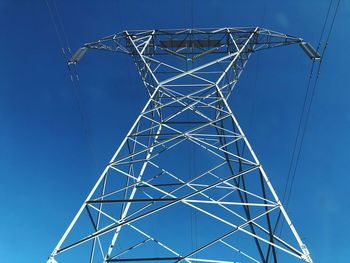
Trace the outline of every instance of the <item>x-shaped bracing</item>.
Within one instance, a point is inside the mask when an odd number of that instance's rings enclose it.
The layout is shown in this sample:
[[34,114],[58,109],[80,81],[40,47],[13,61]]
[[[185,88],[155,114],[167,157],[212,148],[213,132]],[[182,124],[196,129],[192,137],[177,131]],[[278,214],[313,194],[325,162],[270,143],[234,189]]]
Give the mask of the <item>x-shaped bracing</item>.
[[[104,262],[138,261],[195,262],[236,262],[210,258],[199,258],[194,256],[218,244],[222,245],[240,255],[249,262],[268,262],[270,258],[277,263],[277,251],[281,251],[307,262],[312,262],[310,255],[294,227],[265,172],[226,101],[230,95],[250,56],[253,52],[265,49],[293,44],[299,44],[312,59],[318,59],[319,55],[301,39],[261,28],[222,28],[215,29],[158,30],[126,31],[87,44],[74,55],[69,63],[74,64],[81,59],[87,49],[99,49],[130,54],[133,58],[150,98],[100,177],[51,255],[49,261],[54,262],[55,256],[88,242],[92,242],[91,252],[89,262],[95,262],[97,252]],[[157,239],[135,224],[178,204],[182,204],[231,229],[189,252],[183,252]],[[185,143],[190,143],[213,158],[216,163],[198,175],[188,179],[181,175],[176,175],[156,162],[158,158],[166,155]],[[276,211],[280,211],[299,249],[277,235],[271,223],[272,218],[271,214]],[[78,240],[66,244],[66,239],[85,211],[93,227],[93,231]],[[157,257],[124,258],[132,251],[146,245],[152,242],[170,254]],[[114,253],[115,247],[125,227],[132,229],[144,238],[121,251]],[[254,241],[258,253],[253,256],[250,251],[244,252],[228,239],[235,233],[243,233]],[[110,181],[115,178],[125,182],[109,190]],[[106,251],[106,243],[100,239],[110,233],[113,233]],[[246,182],[253,179],[256,185],[260,185],[260,193],[255,186],[251,190]],[[152,176],[146,172],[151,169],[158,169],[159,173]],[[169,178],[169,183],[156,183],[159,178]],[[212,189],[223,192],[220,197],[213,195]],[[117,210],[106,209],[108,205],[119,205]],[[231,216],[223,218],[222,211],[226,212]],[[208,206],[217,207],[214,213]],[[263,209],[257,213],[254,207]],[[262,225],[262,217],[268,224]],[[238,212],[234,207],[243,208]],[[268,248],[264,251],[262,244]],[[223,174],[223,166],[227,174]]]

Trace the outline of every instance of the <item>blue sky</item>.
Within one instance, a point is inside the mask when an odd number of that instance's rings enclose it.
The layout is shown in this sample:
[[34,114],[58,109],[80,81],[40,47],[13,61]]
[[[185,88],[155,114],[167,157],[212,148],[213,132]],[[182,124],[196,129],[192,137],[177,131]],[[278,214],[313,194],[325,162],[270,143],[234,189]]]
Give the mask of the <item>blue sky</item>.
[[[77,91],[72,85],[48,11],[45,1],[1,0],[0,5],[0,19],[2,40],[0,44],[0,124],[0,197],[2,201],[0,223],[0,262],[44,262],[88,192],[142,108],[147,96],[131,59],[125,56],[99,52],[90,52],[79,65],[81,86]],[[350,43],[349,29],[350,2],[342,1],[321,72],[311,111],[288,211],[316,262],[345,262],[350,258],[347,222],[350,215],[350,200],[348,196],[350,161],[350,92],[347,84],[349,55],[346,50]],[[75,50],[83,44],[125,29],[180,28],[199,27],[260,26],[304,38],[316,46],[328,6],[329,1],[240,1],[219,0],[169,1],[119,1],[56,1],[71,48]],[[296,46],[262,52],[252,57],[230,100],[230,104],[276,188],[281,195],[287,174],[311,62],[300,49]],[[79,108],[83,109],[85,121],[82,121]]]

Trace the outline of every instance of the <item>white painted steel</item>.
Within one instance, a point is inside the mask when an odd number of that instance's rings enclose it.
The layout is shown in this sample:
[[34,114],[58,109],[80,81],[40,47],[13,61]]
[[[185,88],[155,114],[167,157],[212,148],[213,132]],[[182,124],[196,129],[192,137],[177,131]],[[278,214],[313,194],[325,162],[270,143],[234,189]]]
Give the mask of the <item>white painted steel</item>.
[[[72,59],[69,63],[77,63],[88,48],[126,53],[132,56],[149,96],[148,101],[134,123],[49,257],[48,263],[57,263],[56,256],[91,241],[93,245],[89,262],[97,262],[97,250],[101,254],[103,263],[127,257],[129,252],[141,247],[145,244],[155,244],[174,256],[169,258],[164,255],[157,258],[125,258],[131,261],[169,260],[175,262],[189,262],[231,263],[235,262],[218,258],[193,257],[215,245],[220,245],[243,257],[250,262],[265,262],[272,253],[271,258],[276,261],[278,250],[297,259],[312,263],[309,251],[301,239],[230,107],[227,101],[241,74],[251,54],[264,49],[293,44],[305,45],[302,39],[261,28],[237,28],[125,31],[85,45]],[[231,228],[231,231],[194,249],[190,253],[181,251],[156,238],[135,224],[179,204],[199,212],[202,216],[211,218],[220,224]],[[170,152],[184,142],[188,142],[203,150],[215,160],[216,164],[190,179],[186,179],[167,170],[157,163],[157,158],[166,152]],[[66,240],[83,214],[83,210],[87,210],[95,230],[74,242],[66,244]],[[292,237],[296,242],[297,248],[272,231],[270,220],[276,211],[280,211],[282,217],[287,223]],[[132,229],[144,238],[126,249],[114,254],[115,248],[125,227]],[[227,239],[236,233],[240,233],[255,242],[258,253],[253,255],[249,252],[241,249]],[[128,179],[124,186],[106,192],[109,172]],[[162,171],[158,176],[168,176],[172,183],[161,185],[154,182],[157,177],[145,178],[150,167]],[[239,182],[253,177],[262,193]],[[106,209],[105,203],[122,203],[122,209],[113,213]],[[107,247],[100,239],[110,233],[114,233]],[[251,216],[251,210],[255,208],[264,210]],[[214,197],[210,191],[223,192],[219,197]],[[223,174],[219,171],[224,167],[229,170],[230,174]],[[183,117],[187,113],[193,114],[189,121]],[[91,216],[89,208],[97,214],[96,220]],[[112,199],[120,193],[124,194],[122,199]],[[268,247],[268,252],[262,252],[262,244]],[[144,204],[133,210],[135,202]],[[141,193],[148,198],[138,198],[136,193]],[[223,211],[231,216],[225,218],[220,215]],[[103,223],[102,218],[110,219],[112,223]],[[240,145],[244,145],[246,152],[240,150]],[[172,62],[171,57],[176,58],[179,62]],[[259,171],[261,182],[255,174]],[[229,199],[235,195],[239,200]],[[261,219],[267,219],[266,226]],[[207,183],[199,181],[210,179]],[[236,211],[236,207],[244,208]],[[96,192],[101,188],[101,194]],[[124,153],[128,148],[128,155]],[[99,250],[95,248],[97,243]]]

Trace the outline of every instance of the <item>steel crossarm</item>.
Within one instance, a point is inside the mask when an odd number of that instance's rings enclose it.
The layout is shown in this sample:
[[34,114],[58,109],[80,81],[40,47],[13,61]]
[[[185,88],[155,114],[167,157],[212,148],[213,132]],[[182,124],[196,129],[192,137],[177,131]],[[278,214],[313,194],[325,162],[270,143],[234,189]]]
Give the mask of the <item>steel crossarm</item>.
[[[293,44],[299,44],[303,42],[303,39],[263,28],[249,27],[242,28],[236,27],[225,27],[227,28],[215,29],[210,29],[164,30],[133,30],[123,31],[100,39],[94,42],[91,42],[84,45],[85,48],[110,51],[123,52],[129,54],[134,52],[126,38],[130,36],[135,40],[141,41],[140,45],[145,55],[156,53],[162,55],[168,55],[170,54],[163,50],[165,49],[164,45],[162,46],[161,42],[164,36],[170,35],[174,36],[168,40],[178,44],[178,48],[181,47],[179,42],[175,42],[178,39],[183,40],[188,35],[194,35],[201,36],[208,39],[211,37],[216,36],[220,39],[220,37],[225,36],[216,46],[223,45],[227,47],[238,49],[239,45],[242,44],[242,40],[248,35],[255,31],[258,36],[252,44],[256,45],[253,51]],[[148,40],[148,38],[152,33],[154,42],[149,46],[148,50],[143,48]],[[224,52],[215,46],[213,50],[210,51],[213,53],[222,53]],[[170,48],[172,48],[172,49],[176,48],[176,44]],[[184,40],[182,44],[187,44]],[[181,51],[176,54],[181,55]],[[230,40],[228,42],[226,37]]]
[[[234,71],[234,77],[228,88],[222,91],[227,99],[229,97],[251,54],[257,51],[294,44],[299,44],[308,55],[313,59],[320,59],[319,55],[309,44],[305,43],[303,39],[263,28],[255,27],[234,27],[236,28],[229,27],[220,29],[199,29],[177,30],[153,30],[123,31],[84,45],[83,49],[94,49],[126,53],[134,56],[135,62],[138,66],[141,75],[146,76],[145,70],[137,64],[143,55],[143,60],[152,61],[151,57],[156,56],[173,55],[186,60],[196,60],[204,56],[216,54],[234,53],[242,49],[242,46],[246,46],[245,52],[240,52],[240,56],[237,60]],[[197,54],[193,54],[193,49],[191,52],[187,50],[194,45],[199,45],[208,40],[208,46],[198,48],[202,51]],[[79,55],[75,58],[73,55],[71,62],[75,63],[82,58]],[[169,64],[158,61],[158,67],[162,64],[171,67]],[[245,42],[249,39],[249,45]],[[187,56],[190,52],[191,57]],[[171,35],[170,38],[165,36]],[[152,73],[147,70],[148,74]],[[153,63],[157,63],[153,59]],[[186,73],[191,75],[191,72]],[[217,40],[210,40],[213,38]]]

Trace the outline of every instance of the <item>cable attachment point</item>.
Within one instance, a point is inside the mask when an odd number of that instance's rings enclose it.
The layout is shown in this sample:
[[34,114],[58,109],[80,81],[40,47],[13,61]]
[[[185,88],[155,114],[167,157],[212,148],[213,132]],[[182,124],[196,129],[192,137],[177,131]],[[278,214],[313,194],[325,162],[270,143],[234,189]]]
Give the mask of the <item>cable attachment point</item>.
[[87,47],[81,47],[83,48],[79,48],[74,54],[71,58],[72,59],[68,60],[68,65],[75,64],[81,60],[81,59],[85,54],[88,49]]
[[306,42],[301,42],[300,45],[303,50],[310,59],[315,60],[319,60],[321,57],[321,55],[311,46],[312,45]]

